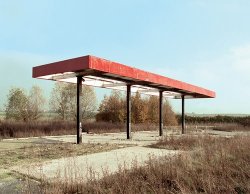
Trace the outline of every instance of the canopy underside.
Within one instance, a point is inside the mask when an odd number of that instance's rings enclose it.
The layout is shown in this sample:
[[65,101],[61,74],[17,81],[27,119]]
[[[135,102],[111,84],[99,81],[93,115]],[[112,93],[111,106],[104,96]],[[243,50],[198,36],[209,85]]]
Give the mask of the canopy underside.
[[95,87],[105,88],[119,90],[127,91],[127,85],[131,85],[131,92],[137,92],[148,95],[154,95],[158,96],[160,91],[163,92],[163,96],[166,97],[180,99],[183,95],[186,98],[215,98],[215,92],[193,85],[173,79],[138,69],[118,63],[110,61],[96,57],[87,55],[87,56],[57,62],[35,67],[33,69],[33,77],[35,78],[58,81],[60,82],[77,83],[77,77],[82,76],[83,80],[82,84]]

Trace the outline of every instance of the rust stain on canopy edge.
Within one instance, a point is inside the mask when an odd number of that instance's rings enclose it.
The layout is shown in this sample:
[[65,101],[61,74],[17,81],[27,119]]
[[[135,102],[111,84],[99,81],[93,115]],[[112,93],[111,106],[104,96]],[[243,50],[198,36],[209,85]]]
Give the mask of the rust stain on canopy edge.
[[[88,55],[86,56],[80,57],[67,60],[61,61],[39,66],[33,68],[33,78],[37,78],[48,75],[69,72],[76,72],[85,71],[89,69],[91,70],[95,70],[95,72],[108,73],[117,76],[124,79],[129,78],[137,81],[141,81],[145,82],[149,84],[158,84],[163,87],[170,87],[175,89],[179,89],[191,93],[190,95],[192,95],[197,98],[213,98],[216,96],[215,92],[196,86],[183,82],[163,76],[152,73],[135,68],[115,62],[93,56]],[[147,86],[154,87],[149,85]]]

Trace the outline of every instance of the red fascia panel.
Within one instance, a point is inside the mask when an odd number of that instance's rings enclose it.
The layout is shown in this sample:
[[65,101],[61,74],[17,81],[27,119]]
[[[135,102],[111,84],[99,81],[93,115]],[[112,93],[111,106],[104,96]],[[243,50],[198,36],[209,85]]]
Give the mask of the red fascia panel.
[[165,86],[167,86],[183,90],[189,91],[195,93],[204,95],[207,97],[213,98],[216,96],[215,92],[196,86],[183,82],[152,73],[148,72],[135,68],[124,65],[119,63],[113,62],[103,59],[92,56],[90,56],[90,68],[93,69],[104,72],[108,73],[122,76],[135,79],[139,81],[145,81]]
[[145,71],[118,63],[96,57],[87,55],[89,56],[85,56],[58,62],[48,64],[36,67],[33,68],[33,78],[54,74],[69,72],[78,72],[90,69],[94,70],[98,72],[107,73],[119,76],[120,77],[125,77],[140,81],[145,81],[149,83],[157,84],[183,90],[197,94],[207,98],[213,98],[216,96],[215,92],[196,86],[183,82],[173,79]]
[[54,74],[69,72],[78,72],[89,68],[89,56],[82,56],[84,57],[80,57],[62,61],[48,64],[35,67],[33,67],[33,78],[37,78],[43,76]]

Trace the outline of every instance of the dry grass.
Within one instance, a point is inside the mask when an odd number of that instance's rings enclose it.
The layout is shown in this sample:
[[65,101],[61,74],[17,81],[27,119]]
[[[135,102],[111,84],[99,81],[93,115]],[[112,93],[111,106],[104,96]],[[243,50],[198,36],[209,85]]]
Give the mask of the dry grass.
[[[97,133],[107,133],[120,132],[124,132],[126,129],[126,124],[124,123],[120,123],[102,122],[94,122],[92,123],[87,123],[83,125],[83,128],[87,130],[88,132]],[[148,124],[132,124],[132,131],[136,132],[137,131],[149,131],[158,130],[158,126],[154,124],[146,123]]]
[[249,125],[245,126],[240,124],[234,123],[222,123],[220,124],[216,124],[214,128],[212,129],[214,130],[225,131],[229,132],[238,131],[250,131],[250,127]]
[[70,143],[52,143],[48,144],[44,143],[33,145],[29,143],[26,147],[23,143],[21,148],[14,149],[2,150],[0,152],[0,164],[1,168],[6,168],[17,165],[43,161],[48,160],[66,157],[82,155],[100,152],[107,151],[118,148],[120,147],[118,145],[104,144],[82,144],[78,145]]
[[169,136],[165,137],[157,142],[157,143],[150,146],[150,147],[163,149],[176,150],[192,150],[201,146],[200,144],[213,143],[215,139],[209,136],[197,136],[189,135],[191,136],[186,135],[184,136],[179,136],[181,137],[175,136]]
[[[76,123],[71,121],[51,121],[40,121],[27,123],[23,122],[5,121],[0,121],[0,139],[12,138],[35,137],[45,136],[68,135],[72,135],[76,133]],[[123,123],[98,122],[87,122],[83,124],[83,131],[94,133],[103,133],[124,132],[126,129],[126,125]],[[149,131],[156,130],[159,128],[153,124],[135,124],[131,126],[133,131]]]
[[75,123],[71,122],[61,121],[46,121],[28,122],[30,123],[22,122],[4,121],[0,121],[0,138],[4,139],[7,138],[14,138],[31,137],[35,137],[49,135],[62,135],[75,134]]
[[94,178],[85,183],[78,180],[77,182],[71,181],[64,183],[57,182],[52,184],[42,184],[41,191],[45,193],[115,193],[122,193],[126,194],[141,193],[199,193],[207,193],[211,194],[218,193],[250,193],[250,152],[249,148],[250,144],[250,136],[240,136],[232,138],[219,138],[204,136],[206,137],[185,137],[177,139],[167,139],[153,146],[163,148],[171,148],[189,150],[197,150],[195,151],[184,152],[179,157],[173,158],[164,158],[160,160],[150,159],[146,167],[137,167],[136,162],[133,169],[129,171],[122,168],[116,175],[108,175],[99,181]]
[[[114,149],[118,149],[127,145],[96,144],[82,144],[78,145],[71,143],[58,143],[48,140],[41,138],[29,138],[31,139],[10,140],[6,140],[0,141],[0,188],[0,193],[40,193],[39,191],[38,182],[33,180],[28,177],[12,172],[10,169],[15,166],[21,166],[24,164],[26,165],[31,163],[35,163],[39,165],[41,161],[42,162],[60,158],[83,155],[101,152],[109,151]],[[4,191],[1,190],[3,187]]]

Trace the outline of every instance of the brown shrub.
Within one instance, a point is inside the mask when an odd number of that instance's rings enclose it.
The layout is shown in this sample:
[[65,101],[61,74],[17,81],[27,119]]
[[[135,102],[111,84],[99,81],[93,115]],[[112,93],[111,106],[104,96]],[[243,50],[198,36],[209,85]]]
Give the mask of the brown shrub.
[[75,130],[74,129],[75,125],[73,122],[59,121],[46,121],[28,122],[6,121],[2,121],[0,124],[0,137],[3,138],[14,138],[31,137],[38,136],[53,135],[57,135],[74,134]]
[[[0,121],[0,138],[14,138],[31,137],[40,136],[63,135],[76,135],[76,123],[71,121],[44,121],[30,122],[4,121]],[[126,125],[123,123],[100,122],[99,122],[87,122],[83,124],[83,131],[94,133],[105,133],[122,132],[126,132]],[[132,124],[132,131],[143,131],[158,130],[157,126],[153,124]]]
[[221,124],[216,124],[214,128],[213,126],[213,130],[226,131],[230,132],[237,131],[250,131],[250,126],[248,125],[245,126],[240,124],[234,123],[225,123]]

